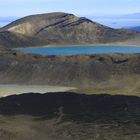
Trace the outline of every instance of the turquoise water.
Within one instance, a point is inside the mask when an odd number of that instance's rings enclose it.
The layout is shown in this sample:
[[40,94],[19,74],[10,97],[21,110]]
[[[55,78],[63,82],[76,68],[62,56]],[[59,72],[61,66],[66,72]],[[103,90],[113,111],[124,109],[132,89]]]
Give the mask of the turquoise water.
[[102,54],[119,53],[140,53],[140,47],[128,46],[130,47],[122,46],[76,46],[68,47],[70,46],[66,46],[62,47],[47,47],[31,48],[26,48],[18,50],[21,52],[24,52],[36,54],[40,54],[53,55],[72,55],[89,54]]

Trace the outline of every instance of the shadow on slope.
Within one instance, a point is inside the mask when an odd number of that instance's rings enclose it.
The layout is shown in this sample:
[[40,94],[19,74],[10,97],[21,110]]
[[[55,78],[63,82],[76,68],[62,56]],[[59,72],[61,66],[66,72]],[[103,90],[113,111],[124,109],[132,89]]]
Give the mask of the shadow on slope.
[[53,118],[61,116],[62,121],[63,120],[72,120],[77,122],[81,121],[90,122],[98,121],[102,122],[119,121],[123,122],[130,121],[136,121],[136,122],[140,120],[140,98],[135,96],[123,96],[119,95],[115,96],[107,95],[89,95],[70,93],[56,93],[38,94],[28,93],[30,94],[14,95],[6,97],[0,99],[0,114],[7,115],[18,115],[22,114],[35,116],[39,116],[42,118],[46,119]]

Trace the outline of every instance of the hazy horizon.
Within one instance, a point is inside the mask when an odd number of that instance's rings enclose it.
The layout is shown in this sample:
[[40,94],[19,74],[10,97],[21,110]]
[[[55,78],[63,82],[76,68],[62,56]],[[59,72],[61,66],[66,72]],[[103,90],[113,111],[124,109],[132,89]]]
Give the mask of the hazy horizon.
[[[95,15],[88,16],[84,16],[94,21],[107,26],[114,28],[126,28],[140,26],[140,13],[133,13],[129,15],[117,15],[119,16],[113,15],[115,16],[110,15],[102,16],[103,15],[99,15],[93,16]],[[22,18],[22,15],[21,17],[11,16],[7,16],[5,17],[0,17],[0,27],[2,27],[18,19]],[[138,16],[135,16],[136,15]]]
[[4,26],[17,19],[30,15],[46,13],[55,12],[62,12],[71,13],[77,16],[84,17],[86,17],[90,19],[105,25],[108,26],[115,28],[129,27],[138,26],[140,22],[139,17],[134,20],[131,18],[124,19],[118,18],[125,15],[130,15],[140,13],[140,2],[139,0],[135,0],[135,2],[131,0],[113,0],[115,1],[109,0],[79,0],[75,1],[73,0],[69,1],[61,0],[14,0],[1,0],[0,11],[0,26]]
[[63,12],[72,13],[79,16],[83,16],[108,15],[125,15],[135,13],[140,13],[140,2],[139,0],[135,0],[135,2],[131,0],[113,0],[115,1],[109,0],[82,0],[84,1],[78,0],[76,1],[74,0],[69,1],[61,0],[18,0],[1,0],[0,13],[0,17],[10,16],[14,16],[21,17],[34,14],[46,13],[53,12],[59,12],[57,11]]

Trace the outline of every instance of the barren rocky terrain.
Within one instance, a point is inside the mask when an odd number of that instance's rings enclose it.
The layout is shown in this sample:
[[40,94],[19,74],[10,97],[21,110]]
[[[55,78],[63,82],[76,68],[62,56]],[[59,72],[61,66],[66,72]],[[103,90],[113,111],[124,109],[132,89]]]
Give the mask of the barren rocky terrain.
[[2,140],[51,140],[114,140],[140,140],[140,109],[140,98],[135,96],[125,96],[95,95],[83,95],[71,93],[58,93],[36,94],[32,94],[15,95],[3,98],[0,99],[0,135]]
[[0,54],[0,84],[22,84],[41,85],[64,86],[81,88],[88,91],[99,93],[108,91],[109,93],[113,92],[122,91],[124,95],[128,93],[133,94],[139,95],[139,80],[140,70],[139,72],[140,66],[140,54],[122,54],[90,55],[68,56],[43,56],[39,55],[27,54],[22,53],[12,51],[14,52],[4,52]]
[[3,140],[41,140],[66,140],[92,140],[132,140],[130,139],[139,140],[140,136],[139,116],[140,114],[140,101],[139,97],[140,93],[139,87],[140,81],[139,82],[140,54],[117,54],[95,55],[64,56],[47,56],[29,54],[6,50],[2,50],[0,54],[0,84],[11,84],[46,85],[73,86],[79,88],[70,92],[60,93],[35,94],[31,93],[20,95],[13,95],[6,97],[0,98],[0,135]]
[[[140,54],[110,54],[58,56],[38,55],[18,52],[11,48],[35,46],[51,44],[95,44],[114,43],[118,44],[123,42],[124,45],[128,44],[132,45],[139,44],[139,33],[129,30],[117,30],[104,26],[85,18],[77,17],[71,14],[63,13],[53,13],[47,14],[29,16],[18,20],[0,29],[0,84],[5,84],[1,89],[12,84],[23,86],[24,85],[29,85],[32,87],[37,86],[31,91],[35,93],[27,93],[20,95],[13,95],[0,98],[0,139],[5,140],[140,140],[140,58]],[[40,86],[47,86],[45,85],[74,87],[77,88],[67,92],[39,94],[38,92],[42,90]],[[14,87],[14,90],[10,88],[12,95],[20,87]],[[38,91],[34,89],[38,87]]]

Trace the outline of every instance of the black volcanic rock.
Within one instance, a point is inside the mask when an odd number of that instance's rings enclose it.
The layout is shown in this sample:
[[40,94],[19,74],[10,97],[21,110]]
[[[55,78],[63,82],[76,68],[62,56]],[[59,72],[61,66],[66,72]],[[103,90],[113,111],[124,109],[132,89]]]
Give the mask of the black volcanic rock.
[[60,112],[64,114],[64,119],[71,119],[75,121],[95,121],[99,121],[97,120],[110,122],[111,121],[137,121],[137,120],[140,116],[140,99],[139,97],[131,96],[125,96],[117,95],[119,96],[103,95],[86,95],[82,94],[66,93],[53,93],[41,94],[37,94],[29,93],[31,94],[14,95],[7,97],[1,98],[0,101],[0,114],[15,115],[26,114],[24,115],[46,116],[46,118],[50,116],[55,117],[60,114]]
[[28,93],[30,94],[17,95],[13,95],[8,97],[0,98],[0,132],[1,140],[47,140],[45,139],[52,140],[125,140],[140,140],[140,98],[135,96],[124,96],[120,95],[116,96],[106,95],[108,94],[100,95],[89,95],[70,93],[56,93],[38,94]]
[[[118,30],[107,27],[92,21],[86,18],[82,17],[80,18],[71,14],[65,13],[48,13],[50,14],[46,14],[34,15],[23,18],[13,22],[10,24],[2,28],[0,34],[0,43],[2,42],[3,45],[7,45],[7,42],[11,42],[10,45],[13,46],[27,46],[45,44],[78,44],[89,43],[87,44],[96,43],[105,43],[121,41],[131,38],[135,37],[138,33],[128,30]],[[10,37],[8,37],[8,40],[2,37],[4,36],[8,36],[10,33]]]

